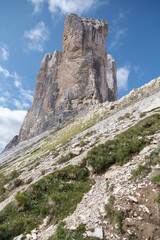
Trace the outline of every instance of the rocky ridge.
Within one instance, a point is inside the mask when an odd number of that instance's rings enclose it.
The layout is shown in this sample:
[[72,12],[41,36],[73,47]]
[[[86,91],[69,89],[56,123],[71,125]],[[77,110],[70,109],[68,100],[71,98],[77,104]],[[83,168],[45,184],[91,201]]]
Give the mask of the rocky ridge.
[[54,54],[46,54],[43,59],[37,77],[34,94],[33,104],[31,108],[28,112],[21,129],[18,137],[14,138],[13,141],[5,148],[7,149],[13,145],[37,135],[58,125],[72,118],[81,112],[89,108],[93,105],[98,103],[102,103],[106,101],[113,101],[117,100],[117,88],[116,65],[112,56],[106,54],[106,40],[108,33],[108,23],[105,21],[81,17],[74,14],[69,14],[66,19],[63,40],[62,52],[55,50]]
[[[24,184],[16,188],[12,188],[5,200],[0,203],[0,212],[10,202],[14,200],[14,197],[18,191],[23,191],[40,179],[57,169],[62,169],[68,165],[75,165],[80,164],[82,160],[87,154],[87,152],[95,146],[108,140],[114,139],[116,135],[133,126],[142,119],[156,112],[160,113],[160,78],[157,78],[139,89],[135,89],[126,96],[119,100],[111,103],[107,102],[93,106],[88,112],[88,114],[83,114],[56,131],[49,131],[27,141],[20,143],[14,148],[0,155],[1,164],[0,171],[8,175],[11,171],[16,170],[21,172],[19,178],[23,180]],[[86,224],[86,230],[85,235],[97,237],[101,240],[105,235],[107,239],[127,239],[131,236],[137,236],[137,239],[148,239],[159,240],[159,225],[160,217],[159,206],[154,200],[155,196],[159,194],[159,187],[151,181],[152,177],[160,168],[159,164],[152,166],[150,173],[135,181],[132,177],[132,171],[140,165],[147,165],[147,156],[157,148],[160,142],[160,134],[158,131],[155,135],[150,135],[150,144],[143,149],[139,154],[133,157],[131,161],[121,166],[112,165],[103,175],[99,176],[91,172],[91,178],[95,180],[95,183],[89,192],[84,195],[73,214],[65,218],[68,228],[73,230],[81,223]],[[111,195],[115,196],[114,207],[115,211],[124,213],[123,226],[124,235],[117,234],[118,225],[110,221],[107,217],[104,207],[109,201]],[[55,232],[57,225],[48,222],[46,217],[43,222],[37,229],[33,229],[31,233],[27,235],[27,239],[33,240],[34,239],[47,239]],[[70,152],[77,155],[66,163],[58,163],[60,157]],[[58,150],[58,155],[53,156]],[[6,189],[11,186],[5,185]],[[20,236],[16,239],[21,239]],[[39,159],[37,165],[37,158]]]

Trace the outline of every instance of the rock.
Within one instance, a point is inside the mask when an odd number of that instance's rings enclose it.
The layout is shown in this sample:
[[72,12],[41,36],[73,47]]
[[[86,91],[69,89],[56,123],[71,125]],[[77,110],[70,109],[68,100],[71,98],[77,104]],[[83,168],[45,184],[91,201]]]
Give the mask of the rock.
[[105,204],[108,204],[110,197],[111,196],[107,196],[105,199]]
[[4,151],[10,149],[12,147],[17,145],[18,143],[18,135],[17,135],[14,137],[13,138],[6,146],[4,150]]
[[150,215],[151,214],[148,208],[144,205],[139,205],[139,208],[143,210],[145,212]]
[[72,149],[72,153],[78,156],[78,154],[79,156],[82,150],[82,148],[81,147],[77,147],[74,149]]
[[[79,17],[74,14],[69,14],[66,19],[63,37],[63,43],[62,52],[55,51],[53,55],[50,53],[45,55],[42,62],[38,73],[35,87],[33,103],[31,108],[28,112],[26,116],[18,137],[18,142],[28,139],[56,126],[69,119],[88,108],[94,104],[117,100],[117,88],[116,65],[112,56],[106,54],[106,40],[108,33],[108,25],[107,21],[99,20],[83,17]],[[10,146],[14,145],[11,141]]]
[[30,234],[26,234],[26,239],[28,240],[32,240],[32,235]]
[[94,232],[88,231],[86,233],[88,237],[96,237],[100,239],[103,239],[103,232],[102,228],[98,227],[96,228],[95,228]]
[[39,227],[39,229],[42,229],[47,226],[49,220],[49,216],[47,216],[43,221],[43,222]]
[[75,226],[71,226],[70,229],[70,230],[75,231],[77,228]]
[[33,178],[32,177],[28,177],[30,178],[26,179],[25,184],[30,184],[33,180]]
[[38,238],[37,239],[37,234],[36,233],[32,233],[32,236],[33,240],[37,240]]
[[38,231],[35,229],[34,229],[30,232],[33,234],[37,234]]
[[24,238],[23,234],[22,234],[18,236],[13,239],[14,240],[22,240]]
[[136,212],[134,212],[133,215],[135,217],[137,217],[138,216]]
[[138,201],[136,197],[132,196],[128,196],[128,199],[136,203],[138,203]]
[[110,101],[114,101],[116,100],[118,96],[117,83],[116,68],[116,64],[112,56],[110,54],[108,55],[107,56],[107,74],[108,90],[108,100]]
[[94,235],[94,237],[96,237],[100,239],[103,239],[103,232],[102,228],[95,228]]

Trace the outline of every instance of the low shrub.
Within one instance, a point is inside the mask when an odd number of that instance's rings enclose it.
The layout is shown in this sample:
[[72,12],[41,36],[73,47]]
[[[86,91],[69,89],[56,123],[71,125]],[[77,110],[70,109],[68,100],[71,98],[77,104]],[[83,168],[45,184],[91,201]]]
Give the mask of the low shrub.
[[67,162],[76,156],[76,155],[71,152],[70,151],[67,155],[63,156],[60,157],[58,161],[59,164]]
[[14,180],[13,184],[12,187],[13,188],[18,187],[18,184],[20,184],[20,182],[18,183],[19,180],[16,181],[15,179],[22,173],[16,170],[12,171],[10,174],[6,175],[2,174],[4,173],[0,173],[0,202],[4,201],[8,196],[9,192],[9,188],[7,187],[6,189],[5,184],[10,184],[9,187],[11,187],[11,183]]
[[155,197],[155,203],[156,201],[159,205],[160,203],[160,195],[159,195]]
[[146,113],[142,112],[140,114],[140,118],[142,118],[146,116]]
[[4,192],[5,194],[5,188],[2,186],[0,186],[0,194],[1,196]]
[[16,202],[12,202],[5,207],[0,213],[0,239],[6,240],[10,240],[24,232],[30,232],[32,229],[37,227],[43,220],[47,216],[54,221],[54,225],[55,224],[66,217],[76,209],[77,204],[82,200],[83,194],[89,191],[94,182],[95,181],[88,179],[89,173],[87,169],[79,166],[69,166],[63,169],[58,170],[44,177],[36,183],[32,184],[26,191],[22,192],[18,192],[15,198]]
[[18,178],[14,180],[14,187],[16,188],[24,184],[23,180]]
[[132,170],[131,173],[133,178],[136,178],[145,177],[147,174],[148,173],[151,171],[151,167],[150,169],[147,165],[140,165],[142,164],[138,165],[137,169]]
[[83,159],[83,164],[86,165],[91,165],[96,173],[100,174],[107,170],[111,165],[115,164],[122,165],[128,162],[132,157],[133,156],[139,153],[145,146],[149,144],[150,141],[147,136],[151,135],[155,133],[159,130],[160,130],[160,114],[155,114],[142,120],[134,126],[125,131],[118,135],[116,137],[114,140],[109,140],[104,143],[99,145],[95,147],[87,153],[87,157]]
[[114,204],[115,198],[113,195],[111,195],[108,202],[105,206],[105,209],[107,216],[111,222],[112,223],[116,223],[118,226],[118,233],[121,233],[122,235],[123,231],[122,226],[122,222],[124,219],[123,213],[119,212],[116,212],[114,208]]
[[84,138],[87,137],[91,137],[94,133],[95,135],[96,131],[89,131],[91,132],[87,132],[84,137]]
[[152,182],[155,183],[160,183],[160,174],[159,174],[157,175],[156,175],[152,178]]
[[122,228],[122,223],[124,219],[124,218],[123,214],[119,212],[115,212],[114,217],[115,224],[116,222],[118,226],[118,233],[119,233],[123,234],[124,232]]
[[18,192],[15,197],[15,199],[20,207],[22,207],[26,210],[31,208],[31,202],[29,197],[27,193],[27,192],[22,193]]
[[110,195],[109,202],[109,204],[113,205],[115,200],[115,196],[114,195]]
[[82,147],[86,146],[89,142],[90,141],[85,141],[81,140],[79,144],[80,147]]
[[7,180],[12,180],[16,178],[20,175],[20,172],[16,170],[13,170],[9,175],[7,178],[9,179]]
[[[84,237],[83,235],[86,229],[85,230],[85,226],[84,224],[80,224],[77,228],[77,229],[73,231],[74,230],[68,230],[66,227],[65,223],[63,222],[59,224],[56,231],[55,235],[52,236],[48,239],[51,240],[97,240],[100,238],[92,237]],[[103,240],[106,240],[106,238],[103,238]]]
[[118,118],[119,121],[123,120],[127,118],[130,118],[130,113],[126,113],[125,115]]
[[151,165],[155,165],[160,163],[160,145],[158,148],[151,152],[152,153],[148,156],[146,156],[146,160],[148,160],[148,163]]

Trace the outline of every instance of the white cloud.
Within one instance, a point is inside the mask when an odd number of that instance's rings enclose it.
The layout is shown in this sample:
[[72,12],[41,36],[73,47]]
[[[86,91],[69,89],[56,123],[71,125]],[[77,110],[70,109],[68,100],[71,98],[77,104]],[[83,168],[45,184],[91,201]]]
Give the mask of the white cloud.
[[6,97],[10,97],[11,96],[9,92],[7,91],[6,91],[2,94]]
[[31,105],[27,104],[29,103],[23,102],[18,101],[20,100],[14,99],[13,100],[14,107],[15,105],[18,110],[24,110],[22,109],[27,108]]
[[43,5],[44,1],[45,0],[29,0],[29,2],[31,2],[34,6],[34,13],[38,13],[41,9]]
[[7,103],[6,102],[6,97],[5,99],[2,95],[2,97],[0,97],[0,102],[3,104]]
[[20,101],[16,99],[13,99],[14,104],[17,108],[18,109],[22,109],[22,105]]
[[15,81],[15,86],[18,84],[20,84],[20,80],[23,78],[21,77],[15,72],[11,73],[8,69],[5,68],[0,65],[0,72],[3,76],[5,78],[13,78]]
[[110,29],[111,29],[110,34],[112,39],[111,43],[109,47],[110,50],[116,49],[123,45],[127,31],[128,31],[127,24],[128,16],[129,12],[125,12],[121,10],[120,10],[118,14],[116,14],[115,18],[113,18],[112,22],[111,20],[111,24]]
[[26,90],[22,88],[20,88],[20,92],[22,96],[22,98],[23,96],[25,100],[32,102],[33,101],[33,97],[32,92],[31,90]]
[[[20,76],[15,72],[13,72],[13,73],[4,68],[0,65],[0,72],[3,76],[5,79],[10,78],[14,80],[13,85],[11,84],[12,86],[14,85],[17,88],[18,92],[17,97],[20,99],[14,99],[14,101],[12,101],[12,97],[10,93],[7,91],[6,90],[3,94],[3,90],[2,93],[3,97],[0,98],[0,102],[3,103],[3,107],[5,105],[6,101],[12,102],[13,105],[16,106],[17,109],[21,110],[29,107],[33,100],[33,92],[30,90],[25,90],[22,86],[22,82],[21,84],[22,77]],[[14,94],[15,96],[15,92],[14,90]]]
[[13,111],[7,108],[0,107],[0,148],[3,149],[9,142],[14,136],[18,134],[21,126],[23,122],[25,116],[27,112],[25,111],[21,111],[15,110]]
[[15,87],[19,88],[21,86],[21,82],[18,80],[16,80],[14,81]]
[[51,13],[60,12],[64,14],[72,12],[82,14],[82,13],[87,11],[93,7],[97,1],[95,0],[87,0],[89,1],[83,0],[60,0],[62,1],[56,0],[48,0],[49,8],[49,10]]
[[14,84],[16,88],[20,88],[21,86],[21,81],[22,77],[20,76],[15,72],[13,73],[14,83]]
[[35,28],[28,31],[25,31],[24,34],[24,38],[28,39],[27,40],[28,49],[31,50],[42,52],[44,49],[45,42],[49,39],[49,37],[50,33],[48,29],[44,23],[44,21],[43,23],[42,21],[38,23],[35,27]]
[[126,90],[127,88],[128,83],[128,79],[130,72],[130,68],[129,66],[125,66],[117,69],[117,73],[118,89],[120,90],[124,90],[122,89]]
[[0,59],[4,60],[4,61],[8,60],[9,54],[8,47],[4,44],[0,43]]
[[135,66],[133,67],[134,71],[139,79],[143,77],[144,76],[144,72],[141,70],[139,66]]
[[121,28],[118,28],[112,41],[110,47],[110,49],[113,49],[114,47],[114,49],[122,45],[123,45],[123,41],[122,40],[125,35],[127,31],[127,29],[123,28],[119,29]]
[[68,13],[76,13],[81,14],[90,10],[91,8],[96,7],[96,8],[101,4],[108,4],[109,0],[71,0],[28,0],[33,4],[34,8],[34,13],[37,13],[41,11],[42,7],[44,2],[48,3],[48,6],[50,13],[54,14],[57,13],[67,14]]
[[12,77],[12,73],[11,75],[10,72],[5,68],[3,68],[0,64],[0,73],[2,73],[5,79],[6,78]]

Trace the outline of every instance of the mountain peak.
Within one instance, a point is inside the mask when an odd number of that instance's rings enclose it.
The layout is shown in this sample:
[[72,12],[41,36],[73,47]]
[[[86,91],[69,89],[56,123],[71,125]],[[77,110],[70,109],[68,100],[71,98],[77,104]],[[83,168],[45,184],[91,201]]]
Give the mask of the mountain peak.
[[54,127],[72,118],[79,113],[87,109],[94,104],[117,100],[117,88],[116,65],[113,58],[109,55],[106,54],[106,40],[108,33],[108,25],[107,21],[92,19],[93,18],[80,17],[74,14],[69,14],[65,21],[65,27],[63,37],[63,43],[62,52],[55,51],[53,55],[50,53],[46,54],[43,59],[38,73],[35,87],[33,103],[26,116],[18,137],[18,142],[28,139]]

